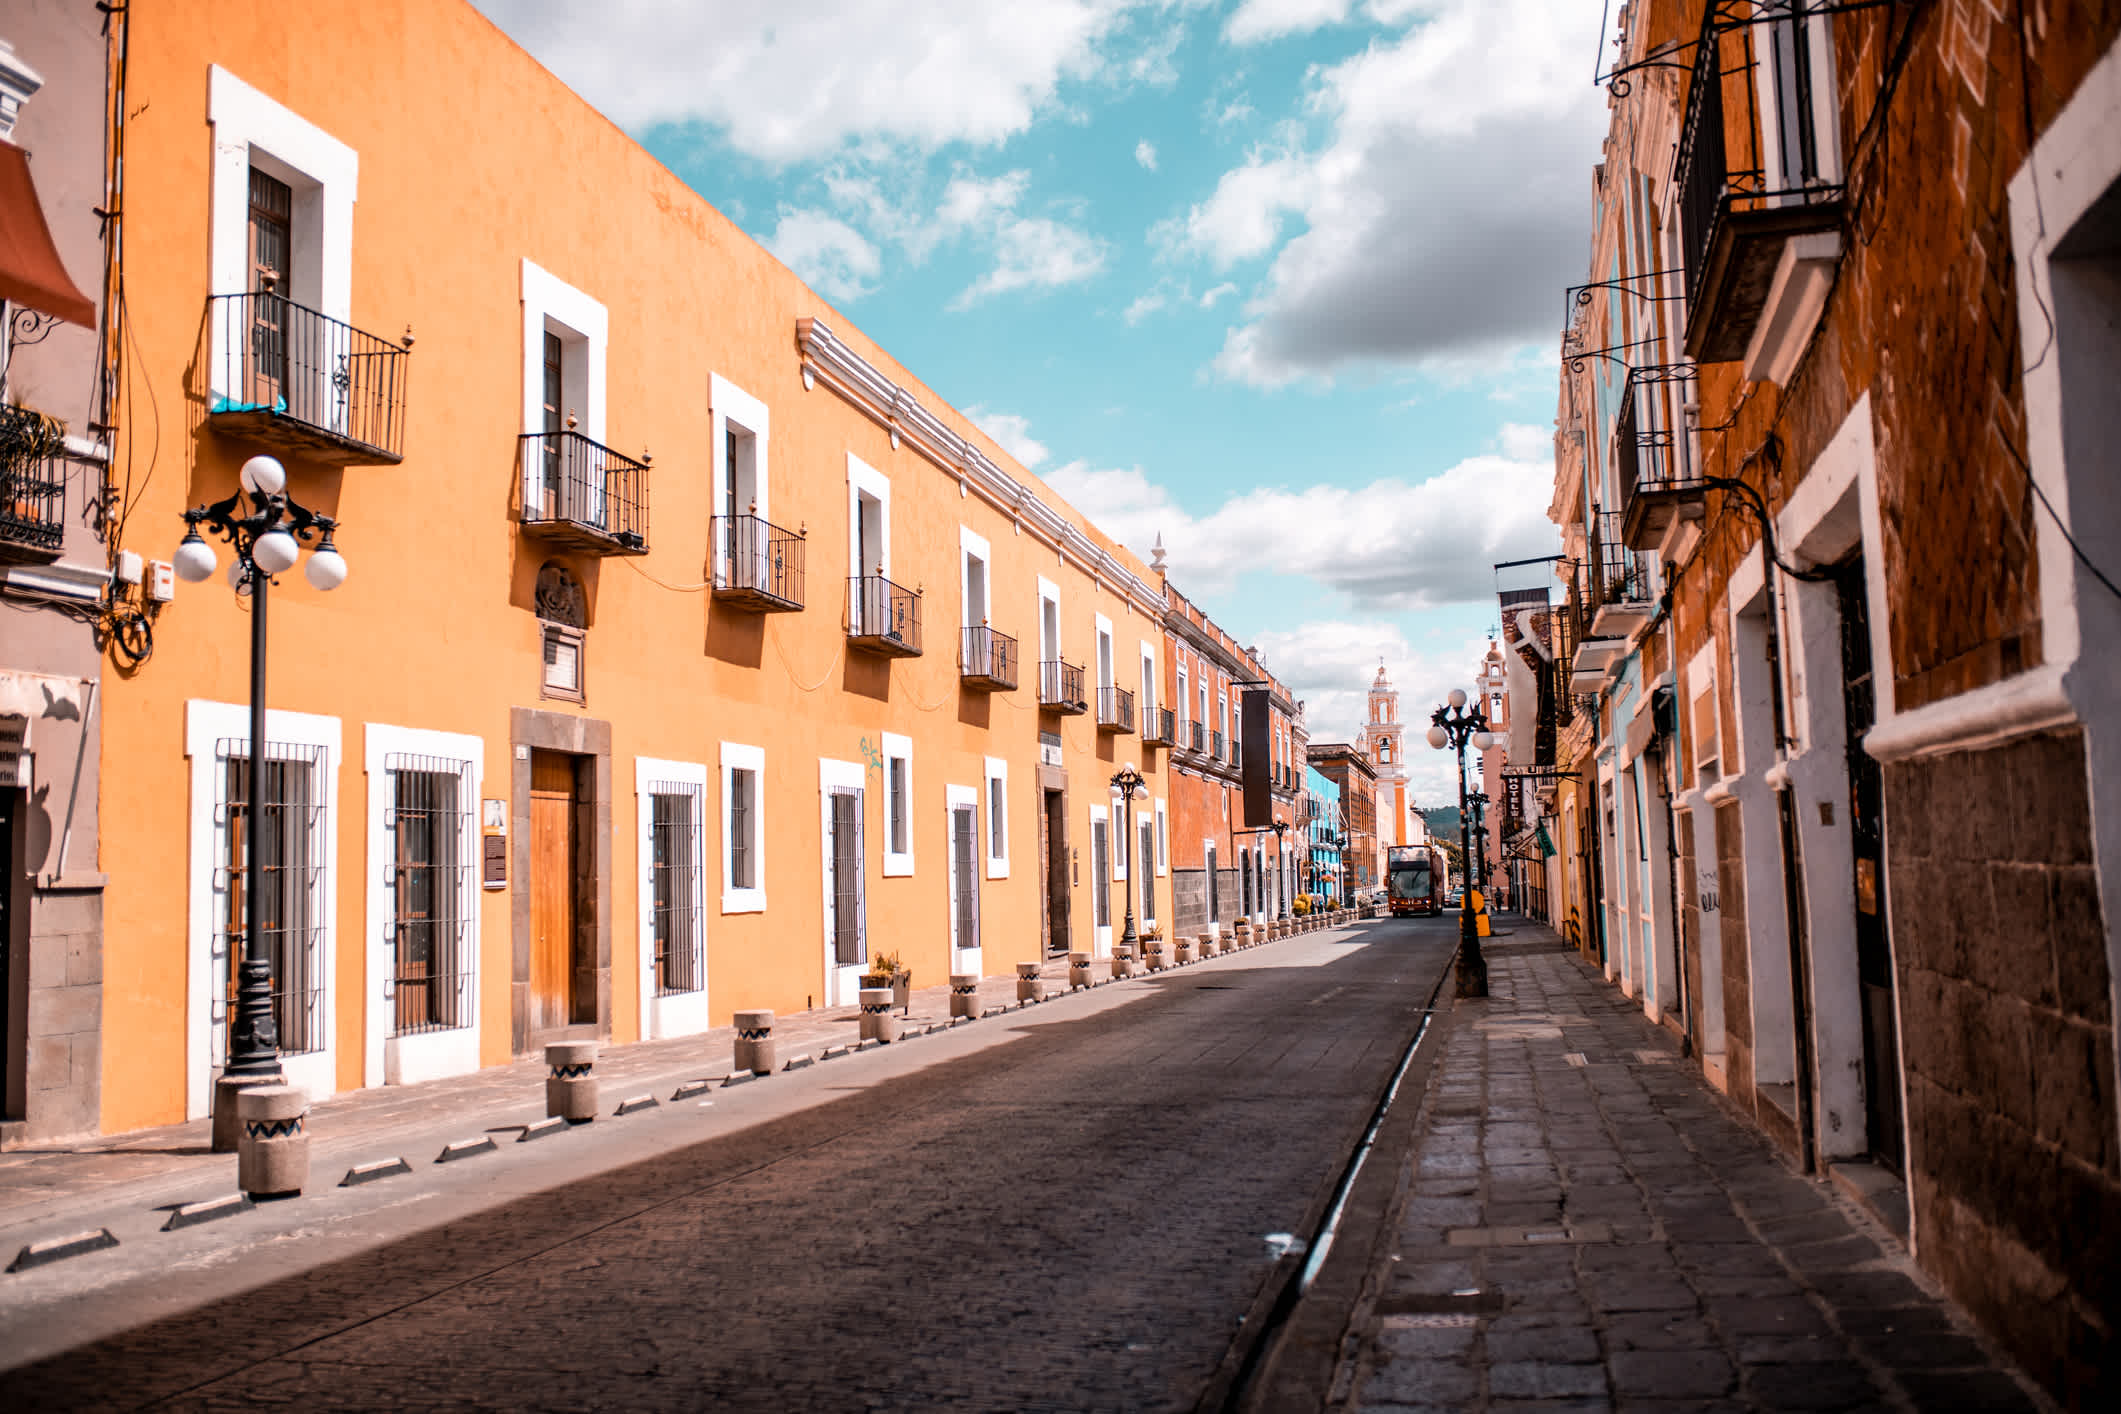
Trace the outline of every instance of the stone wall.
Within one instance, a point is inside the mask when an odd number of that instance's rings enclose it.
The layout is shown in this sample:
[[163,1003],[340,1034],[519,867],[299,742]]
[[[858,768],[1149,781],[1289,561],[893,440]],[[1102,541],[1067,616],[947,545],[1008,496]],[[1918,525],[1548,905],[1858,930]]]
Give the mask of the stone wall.
[[2121,1309],[2121,1139],[2116,1130],[2114,1034],[2103,919],[2092,858],[2083,734],[2072,731],[1887,766],[1888,894],[1900,994],[1907,1105],[1909,1183],[1918,1256],[2046,1385],[2074,1405],[2109,1408],[2121,1389],[2112,1324]]
[[100,887],[61,891],[37,890],[29,914],[25,1031],[27,1043],[22,1078],[24,1120],[5,1125],[7,1145],[95,1133],[101,1125],[102,895]]
[[1714,812],[1720,923],[1718,943],[1722,948],[1727,1079],[1729,1093],[1747,1112],[1753,1109],[1753,1045],[1749,958],[1741,812],[1735,800],[1719,804]]

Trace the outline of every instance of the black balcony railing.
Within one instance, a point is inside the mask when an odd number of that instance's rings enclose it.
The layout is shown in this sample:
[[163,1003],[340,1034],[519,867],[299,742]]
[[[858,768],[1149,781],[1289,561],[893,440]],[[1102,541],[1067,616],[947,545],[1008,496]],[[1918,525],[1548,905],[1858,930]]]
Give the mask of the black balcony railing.
[[961,650],[961,677],[967,687],[989,691],[1008,691],[1017,688],[1019,648],[1016,639],[985,626],[963,628]]
[[219,360],[207,413],[212,425],[291,452],[311,461],[340,465],[400,463],[410,350],[267,291],[211,297],[211,317]]
[[[1823,179],[1826,156],[1812,122],[1814,57],[1809,51],[1809,29],[1803,16],[1734,25],[1712,4],[1708,6],[1690,80],[1677,164],[1680,227],[1688,300],[1685,352],[1700,363],[1742,359],[1760,318],[1786,239],[1840,227],[1843,186]],[[1738,78],[1745,100],[1746,166],[1732,165],[1724,103],[1726,78]],[[1783,122],[1777,131],[1763,130],[1754,73],[1764,62]],[[1771,143],[1779,154],[1782,177],[1772,186],[1764,154]],[[1725,39],[1746,50],[1743,63],[1726,70]]]
[[1199,720],[1192,720],[1186,723],[1186,747],[1194,753],[1199,754],[1205,752],[1205,725]]
[[1058,659],[1044,661],[1040,664],[1039,701],[1041,708],[1065,715],[1079,715],[1088,711],[1089,705],[1085,691],[1083,667]]
[[26,408],[0,406],[0,560],[21,563],[45,562],[56,558],[64,548],[64,475],[59,459],[65,445],[58,423]]
[[799,532],[789,532],[752,515],[712,517],[711,537],[714,552],[713,591],[716,599],[761,612],[799,611],[805,603],[806,538]]
[[1596,535],[1591,544],[1591,596],[1590,609],[1594,636],[1606,636],[1597,632],[1599,616],[1603,610],[1623,607],[1646,606],[1651,599],[1648,557],[1627,547],[1623,540],[1620,514],[1595,508],[1591,525]]
[[1705,490],[1688,426],[1688,410],[1696,399],[1696,367],[1690,363],[1639,366],[1630,370],[1616,419],[1615,465],[1621,496],[1621,540],[1629,550],[1658,550],[1675,519],[1698,518]]
[[1577,645],[1582,641],[1583,618],[1580,592],[1581,564],[1571,561],[1565,565],[1563,600],[1553,617],[1554,655],[1550,669],[1557,727],[1567,727],[1574,720],[1574,698],[1570,690],[1571,667]]
[[1210,731],[1210,758],[1220,761],[1225,759],[1225,734],[1220,731]]
[[600,555],[639,555],[647,553],[649,466],[616,452],[573,430],[521,435],[519,440],[524,474],[523,525],[535,537]]
[[884,656],[917,656],[922,653],[920,595],[877,575],[849,577],[846,630],[851,647]]
[[1174,709],[1150,709],[1143,711],[1143,745],[1170,747],[1176,744],[1176,725]]
[[1117,733],[1133,733],[1135,729],[1135,698],[1132,692],[1123,688],[1108,686],[1099,688],[1098,697],[1097,725],[1102,730]]

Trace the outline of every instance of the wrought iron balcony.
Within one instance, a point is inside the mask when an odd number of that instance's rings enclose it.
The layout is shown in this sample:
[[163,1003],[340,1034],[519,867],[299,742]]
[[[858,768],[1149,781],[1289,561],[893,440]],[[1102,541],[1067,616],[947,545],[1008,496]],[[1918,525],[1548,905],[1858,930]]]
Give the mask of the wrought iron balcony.
[[[1824,165],[1813,126],[1812,63],[1803,19],[1766,26],[1758,41],[1749,31],[1742,42],[1786,46],[1769,69],[1783,109],[1793,118],[1788,134],[1762,131],[1754,71],[1758,58],[1726,72],[1715,5],[1707,13],[1691,79],[1677,164],[1682,242],[1687,274],[1689,314],[1684,344],[1687,355],[1701,364],[1744,359],[1769,303],[1785,244],[1794,238],[1839,231],[1843,218],[1843,187],[1820,177]],[[1756,157],[1751,168],[1732,168],[1726,146],[1725,79],[1735,78],[1745,96],[1748,140],[1757,154],[1765,141],[1776,140],[1793,172],[1772,190],[1764,161]]]
[[1083,667],[1055,659],[1040,663],[1039,702],[1041,709],[1064,715],[1082,715],[1090,709],[1085,691]]
[[1009,691],[1017,688],[1019,648],[1014,638],[985,626],[963,628],[961,650],[961,679],[965,687],[986,691]]
[[1695,365],[1681,363],[1635,367],[1628,374],[1616,423],[1616,469],[1622,501],[1621,543],[1633,551],[1660,550],[1673,524],[1702,519],[1705,488],[1694,460],[1685,411],[1696,399]]
[[622,455],[577,432],[570,430],[522,435],[519,439],[524,473],[524,498],[521,517],[526,533],[546,542],[601,555],[634,556],[648,552],[648,465]]
[[711,535],[714,556],[713,593],[717,600],[758,612],[785,612],[802,610],[805,600],[806,537],[800,532],[789,532],[753,515],[712,517]]
[[[1209,735],[1210,739],[1210,749],[1209,753],[1212,759],[1219,761],[1226,759],[1225,750],[1225,734],[1220,731],[1211,731]],[[1230,758],[1234,765],[1234,753]]]
[[1135,698],[1132,692],[1123,688],[1108,686],[1099,689],[1097,723],[1100,730],[1117,734],[1131,734],[1135,732]]
[[211,297],[209,314],[219,366],[214,369],[207,417],[212,427],[311,461],[334,465],[395,464],[401,462],[410,335],[401,345],[370,334],[267,291]]
[[1143,724],[1142,739],[1145,746],[1173,747],[1177,740],[1175,714],[1174,709],[1152,709],[1143,712]]
[[877,575],[849,577],[846,627],[850,648],[887,657],[916,657],[922,653],[920,595]]
[[1591,568],[1590,635],[1591,639],[1623,639],[1647,622],[1653,611],[1648,559],[1622,543],[1620,514],[1594,509]]
[[65,441],[57,423],[23,407],[0,406],[0,562],[42,563],[57,559],[64,547],[64,473],[59,461]]
[[1196,754],[1204,754],[1206,747],[1206,735],[1204,724],[1199,720],[1192,720],[1186,723],[1185,742],[1187,749]]

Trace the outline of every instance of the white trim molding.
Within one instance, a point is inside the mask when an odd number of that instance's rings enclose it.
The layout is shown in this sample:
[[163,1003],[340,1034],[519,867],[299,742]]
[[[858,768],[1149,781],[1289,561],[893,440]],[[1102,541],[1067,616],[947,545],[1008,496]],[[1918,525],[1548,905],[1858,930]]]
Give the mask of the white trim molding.
[[[882,736],[883,776],[883,828],[881,873],[883,877],[907,877],[915,872],[915,847],[918,817],[914,806],[915,792],[911,772],[913,745],[910,737],[885,731]],[[892,761],[903,761],[902,781],[905,848],[897,851],[892,848],[892,813],[895,793],[891,776]]]
[[[721,798],[719,808],[722,893],[722,913],[727,914],[764,912],[767,908],[764,814],[766,777],[762,747],[723,741],[719,748]],[[754,776],[749,825],[753,886],[739,888],[733,882],[733,836],[730,815],[732,800],[732,776],[735,771],[748,771]]]
[[[770,415],[767,405],[717,373],[710,375],[710,446],[712,457],[712,481],[713,515],[728,516],[755,514],[761,519],[770,520],[769,471]],[[731,423],[753,440],[753,482],[755,511],[747,507],[733,507],[726,505],[727,467],[727,435]]]
[[[983,784],[986,799],[982,802],[986,827],[983,851],[986,858],[986,877],[991,880],[1010,878],[1011,825],[1008,802],[1008,763],[1005,758],[988,756],[984,758]],[[996,789],[998,785],[1000,809],[996,810]],[[998,837],[1001,849],[994,849]]]
[[[636,834],[636,882],[641,1040],[695,1035],[709,1028],[709,985],[704,882],[708,768],[700,763],[635,757]],[[658,996],[655,984],[655,969],[652,786],[659,783],[699,787],[702,818],[695,822],[699,851],[695,861],[695,925],[700,956],[700,973],[696,990]]]
[[[366,900],[364,1086],[400,1085],[470,1073],[480,1068],[480,982],[482,891],[479,884],[480,820],[485,742],[477,736],[368,723],[364,725]],[[463,865],[458,903],[464,927],[459,964],[466,972],[462,999],[468,1023],[452,1029],[391,1035],[395,1010],[390,992],[395,857],[388,814],[394,805],[388,759],[398,754],[455,760],[465,763],[460,777],[462,836],[457,843]]]

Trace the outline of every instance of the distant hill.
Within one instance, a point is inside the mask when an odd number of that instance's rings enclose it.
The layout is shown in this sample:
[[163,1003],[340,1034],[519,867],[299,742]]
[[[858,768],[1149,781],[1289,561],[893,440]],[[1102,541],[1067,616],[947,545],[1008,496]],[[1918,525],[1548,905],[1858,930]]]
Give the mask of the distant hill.
[[1460,830],[1459,810],[1455,804],[1421,810],[1421,814],[1432,836],[1437,838],[1457,840]]

